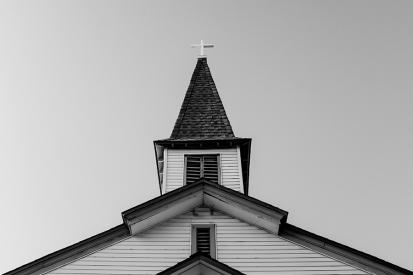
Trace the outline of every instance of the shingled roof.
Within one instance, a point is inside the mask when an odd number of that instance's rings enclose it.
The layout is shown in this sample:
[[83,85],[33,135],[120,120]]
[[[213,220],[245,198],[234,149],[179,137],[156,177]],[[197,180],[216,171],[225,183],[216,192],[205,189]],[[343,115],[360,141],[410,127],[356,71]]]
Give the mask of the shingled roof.
[[221,100],[219,96],[208,66],[206,58],[203,57],[198,59],[197,63],[177,119],[171,135],[170,140],[212,139],[226,139],[235,137],[231,126],[226,114]]

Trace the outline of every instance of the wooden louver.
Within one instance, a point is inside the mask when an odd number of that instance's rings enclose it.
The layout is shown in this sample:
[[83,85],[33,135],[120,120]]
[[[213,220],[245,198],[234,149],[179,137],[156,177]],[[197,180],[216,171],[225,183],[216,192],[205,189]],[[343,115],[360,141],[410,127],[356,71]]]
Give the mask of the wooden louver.
[[192,226],[191,241],[191,253],[201,252],[210,255],[212,258],[216,258],[216,254],[215,231],[215,224],[196,224]]
[[201,228],[196,228],[196,251],[198,252],[202,252],[207,254],[210,255],[210,246],[211,248],[210,239],[211,239],[210,232],[210,228],[205,228],[199,227]]
[[186,163],[186,172],[185,176],[186,180],[186,184],[190,184],[195,182],[201,178],[204,178],[214,183],[219,184],[219,160],[218,155],[188,155],[185,157]]

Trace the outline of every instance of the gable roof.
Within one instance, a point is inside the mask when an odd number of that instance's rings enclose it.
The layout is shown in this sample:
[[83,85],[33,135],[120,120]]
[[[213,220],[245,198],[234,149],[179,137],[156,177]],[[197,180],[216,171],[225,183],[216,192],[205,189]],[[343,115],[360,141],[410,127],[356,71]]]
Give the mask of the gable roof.
[[[208,255],[200,252],[196,252],[198,253],[193,254],[188,258],[165,270],[156,275],[176,275],[181,274],[186,275],[193,274],[210,274],[233,275],[245,275],[245,274],[217,260],[212,258]],[[211,273],[206,273],[205,269],[210,272]],[[195,272],[197,273],[190,273]]]
[[165,219],[172,218],[174,213],[179,213],[194,206],[200,205],[207,206],[225,213],[230,212],[230,215],[236,218],[241,216],[246,222],[265,229],[286,239],[306,247],[319,253],[328,255],[344,262],[376,274],[413,274],[411,271],[390,263],[378,258],[296,227],[287,223],[287,212],[271,205],[223,186],[217,185],[202,179],[196,183],[187,185],[127,210],[122,213],[124,223],[106,231],[38,259],[6,273],[3,275],[36,275],[46,273],[105,247],[113,244],[134,234]]
[[198,59],[197,63],[182,105],[180,111],[170,138],[171,140],[190,139],[212,139],[231,138],[235,137],[231,126],[226,114],[221,100],[219,96],[205,57]]

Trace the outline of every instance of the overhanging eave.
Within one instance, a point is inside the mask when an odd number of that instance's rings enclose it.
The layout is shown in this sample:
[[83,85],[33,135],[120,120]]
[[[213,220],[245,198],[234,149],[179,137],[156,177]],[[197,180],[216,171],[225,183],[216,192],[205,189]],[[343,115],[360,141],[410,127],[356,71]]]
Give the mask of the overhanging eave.
[[131,234],[137,234],[146,230],[175,216],[182,214],[200,206],[206,206],[234,217],[264,229],[274,234],[278,234],[280,224],[286,221],[288,213],[280,209],[225,187],[214,184],[202,179],[196,183],[182,187],[122,213],[125,224],[127,224]]

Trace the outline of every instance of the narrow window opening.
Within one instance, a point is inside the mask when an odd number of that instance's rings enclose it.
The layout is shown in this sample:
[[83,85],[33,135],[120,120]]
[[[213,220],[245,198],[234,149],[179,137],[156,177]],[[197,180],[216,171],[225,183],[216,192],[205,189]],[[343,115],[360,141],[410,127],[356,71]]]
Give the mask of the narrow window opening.
[[202,252],[207,254],[210,255],[210,229],[208,228],[197,228],[196,231],[196,248],[197,252]]
[[215,225],[207,224],[209,225],[192,225],[192,250],[192,254],[196,253],[197,252],[201,252],[209,255],[213,258],[217,257],[216,256],[215,232]]

